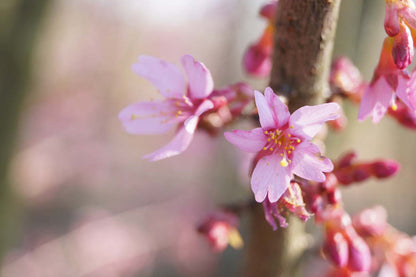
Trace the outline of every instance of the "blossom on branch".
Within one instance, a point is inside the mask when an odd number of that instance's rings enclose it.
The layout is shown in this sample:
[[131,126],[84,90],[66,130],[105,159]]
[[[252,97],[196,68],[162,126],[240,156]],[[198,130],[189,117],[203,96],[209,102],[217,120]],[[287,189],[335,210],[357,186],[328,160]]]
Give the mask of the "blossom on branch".
[[225,133],[226,139],[245,152],[257,153],[256,164],[251,177],[251,186],[257,202],[262,202],[267,198],[272,203],[277,202],[287,189],[294,174],[302,178],[322,183],[325,179],[323,172],[330,172],[333,168],[333,164],[328,158],[322,157],[319,148],[310,141],[318,133],[325,122],[338,118],[340,107],[335,103],[330,103],[313,106],[304,106],[290,115],[287,107],[270,88],[266,88],[265,95],[255,90],[255,99],[261,127],[249,131],[235,130]]

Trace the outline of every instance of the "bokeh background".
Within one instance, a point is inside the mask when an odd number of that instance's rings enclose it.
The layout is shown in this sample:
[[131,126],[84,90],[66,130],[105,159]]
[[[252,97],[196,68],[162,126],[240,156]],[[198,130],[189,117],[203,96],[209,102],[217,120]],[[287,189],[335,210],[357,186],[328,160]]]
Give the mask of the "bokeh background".
[[[213,254],[206,241],[195,232],[195,227],[205,214],[215,209],[220,204],[242,201],[250,197],[247,172],[249,159],[219,137],[215,139],[204,133],[198,133],[189,149],[180,156],[151,164],[140,157],[169,142],[172,134],[157,136],[135,136],[125,133],[117,117],[119,111],[130,103],[159,97],[150,83],[134,74],[130,67],[142,53],[177,63],[182,55],[189,54],[204,62],[211,71],[217,88],[242,80],[262,91],[269,81],[252,79],[245,75],[241,66],[241,59],[246,47],[259,37],[266,23],[256,14],[265,0],[131,0],[115,1],[93,0],[44,0],[40,1],[16,0],[2,0],[0,4],[1,63],[0,162],[1,254],[1,276],[220,276],[239,274],[244,250],[227,249],[223,254]],[[357,107],[346,104],[349,125],[344,133],[329,135],[327,151],[329,157],[336,158],[345,151],[355,148],[362,159],[391,158],[400,161],[402,168],[397,177],[381,182],[370,182],[343,190],[347,210],[352,213],[373,205],[382,204],[388,209],[390,223],[412,235],[416,233],[414,217],[416,191],[414,187],[416,158],[416,133],[400,126],[388,116],[375,126],[369,120],[361,124],[356,121]],[[366,79],[370,79],[378,58],[384,36],[384,0],[343,0],[334,51],[335,56],[346,55],[356,63]],[[242,233],[246,237],[244,218]]]

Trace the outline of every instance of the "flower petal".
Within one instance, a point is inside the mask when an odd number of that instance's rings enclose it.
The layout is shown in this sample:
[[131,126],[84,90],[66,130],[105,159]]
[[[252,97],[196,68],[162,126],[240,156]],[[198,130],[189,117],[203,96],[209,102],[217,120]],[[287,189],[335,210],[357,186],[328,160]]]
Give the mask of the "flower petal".
[[410,79],[404,78],[406,77],[399,76],[398,83],[398,87],[396,91],[397,96],[401,99],[400,100],[412,110],[415,111],[416,109],[416,71],[414,71],[411,76]]
[[263,129],[267,129],[276,128],[276,124],[274,120],[273,113],[266,100],[265,96],[260,92],[256,90],[254,93],[255,95],[255,101],[258,112],[260,123]]
[[292,131],[291,129],[291,133],[295,135],[309,140],[313,138],[320,130],[323,124],[327,121],[337,119],[340,115],[340,106],[336,103],[328,103],[312,106],[304,106],[295,111],[290,117],[289,121],[289,125],[294,127]]
[[269,155],[261,158],[257,163],[252,175],[251,180],[251,186],[255,196],[256,202],[263,202],[268,194],[268,198],[270,202],[277,202],[281,195],[285,192],[289,185],[291,177],[291,174],[288,167],[284,167],[280,166],[280,159],[275,155]]
[[288,122],[290,115],[288,108],[279,98],[273,91],[270,87],[267,87],[265,91],[265,98],[268,104],[271,108],[272,114],[273,114],[273,118],[277,127],[280,127],[284,125]]
[[181,58],[182,65],[188,77],[189,87],[190,94],[191,98],[195,98],[198,99],[207,97],[213,90],[213,80],[210,72],[203,63],[196,61],[191,55],[186,55]]
[[257,128],[250,131],[237,130],[233,130],[230,132],[223,133],[227,141],[233,144],[242,150],[248,152],[254,153],[258,152],[266,145],[267,139],[264,134],[262,128]]
[[143,56],[139,56],[139,62],[132,65],[132,70],[137,74],[145,78],[153,84],[160,92],[164,96],[168,98],[181,98],[185,94],[186,90],[186,84],[183,77],[182,73],[178,67],[173,64],[154,57],[142,55]]
[[213,108],[214,106],[213,102],[210,100],[206,99],[199,105],[194,114],[187,119],[186,119],[184,123],[185,127],[189,132],[194,132],[191,130],[195,130],[197,126],[197,124],[199,120],[199,116],[205,112]]
[[155,101],[153,102],[141,102],[130,105],[123,109],[119,114],[119,119],[122,123],[128,133],[135,134],[158,134],[166,132],[172,128],[176,123],[184,119],[177,117],[171,115],[175,113],[176,108],[166,101]]
[[293,154],[292,161],[292,173],[302,178],[318,182],[323,182],[326,178],[322,172],[329,172],[333,170],[333,164],[328,158],[320,156],[320,151],[318,147],[314,144],[310,142],[303,142],[297,146]]
[[156,151],[150,154],[144,156],[142,157],[151,161],[155,161],[174,156],[179,154],[186,150],[189,146],[192,140],[194,132],[190,132],[183,127],[181,127],[178,131],[175,136],[168,144]]
[[378,123],[382,118],[391,104],[393,100],[393,89],[389,85],[384,77],[380,77],[376,82],[369,86],[368,86],[363,95],[360,106],[358,116],[358,120],[362,121],[366,118],[371,115],[374,123]]

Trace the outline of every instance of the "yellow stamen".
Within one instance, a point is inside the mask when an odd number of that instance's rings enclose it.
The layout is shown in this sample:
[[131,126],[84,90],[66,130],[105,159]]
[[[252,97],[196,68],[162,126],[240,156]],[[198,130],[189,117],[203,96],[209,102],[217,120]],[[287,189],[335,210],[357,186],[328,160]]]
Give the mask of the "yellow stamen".
[[283,158],[280,163],[281,166],[283,167],[287,167],[288,165],[288,160],[287,162],[286,158]]

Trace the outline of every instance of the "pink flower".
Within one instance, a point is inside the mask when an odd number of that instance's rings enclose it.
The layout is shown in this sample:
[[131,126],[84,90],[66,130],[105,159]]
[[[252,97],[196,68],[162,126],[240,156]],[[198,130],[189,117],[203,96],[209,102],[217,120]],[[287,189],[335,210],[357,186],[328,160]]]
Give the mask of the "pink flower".
[[132,68],[134,72],[150,81],[166,99],[162,101],[141,102],[133,104],[123,109],[119,114],[119,118],[128,133],[137,134],[158,134],[165,133],[177,125],[177,131],[175,136],[170,143],[158,150],[143,157],[153,161],[164,159],[179,154],[188,148],[192,139],[201,115],[214,107],[213,102],[208,99],[213,89],[213,81],[210,72],[202,63],[195,61],[193,57],[189,55],[182,56],[181,62],[188,78],[188,85],[185,81],[181,72],[177,66],[157,58],[146,56],[140,56],[138,63],[133,64]]
[[268,194],[268,200],[272,203],[276,202],[287,189],[294,174],[305,179],[321,182],[325,180],[325,175],[321,172],[330,172],[333,168],[332,162],[325,157],[321,157],[319,148],[310,141],[320,130],[324,122],[335,119],[339,116],[340,105],[334,103],[330,103],[313,106],[305,106],[290,114],[286,105],[276,96],[271,88],[266,88],[265,95],[255,90],[255,100],[258,111],[261,127],[249,131],[235,130],[224,134],[228,141],[244,151],[255,153],[258,152],[257,157],[258,161],[253,171],[251,179],[251,186],[257,202],[263,202]]
[[373,78],[370,84],[365,91],[362,98],[358,116],[358,120],[363,120],[369,116],[371,116],[374,123],[378,123],[382,118],[390,106],[393,110],[397,109],[396,98],[397,97],[412,110],[416,110],[416,92],[413,88],[416,84],[416,77],[413,73],[411,77],[405,70],[398,69],[393,58],[392,52],[394,45],[394,38],[387,37],[384,41],[379,63],[375,70]]

